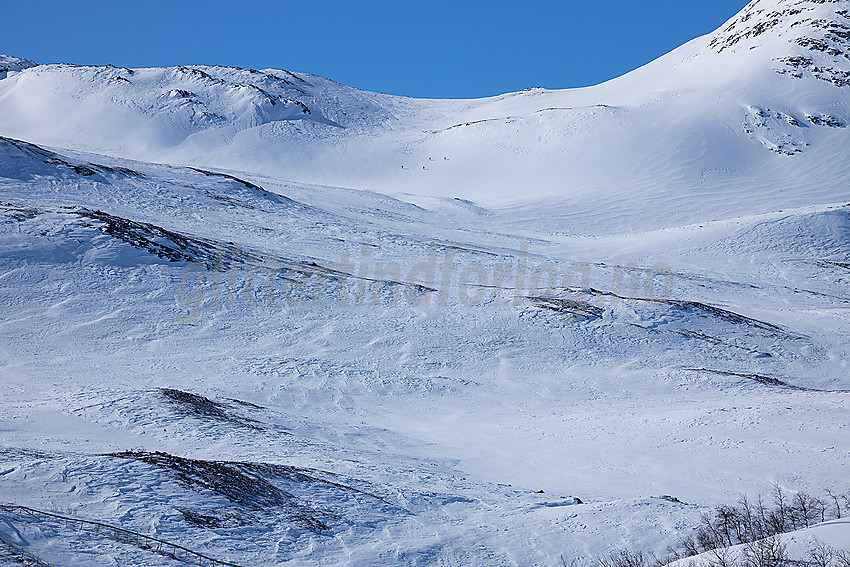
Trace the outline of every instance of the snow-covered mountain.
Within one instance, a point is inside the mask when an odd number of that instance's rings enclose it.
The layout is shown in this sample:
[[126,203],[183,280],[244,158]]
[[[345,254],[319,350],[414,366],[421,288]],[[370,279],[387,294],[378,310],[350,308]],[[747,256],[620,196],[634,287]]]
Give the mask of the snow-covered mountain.
[[[843,2],[761,0],[753,3],[714,34],[697,39],[642,69],[597,87],[563,91],[533,90],[474,101],[424,101],[362,92],[313,76],[276,70],[259,71],[203,66],[137,70],[61,65],[33,66],[8,78],[0,90],[0,130],[7,136],[59,147],[71,147],[140,160],[245,170],[301,182],[474,199],[491,205],[543,197],[596,208],[602,202],[639,205],[641,199],[675,198],[695,189],[738,201],[742,178],[766,187],[798,183],[788,191],[800,192],[801,185],[818,186],[825,203],[846,177],[839,149],[847,143],[849,62],[847,55],[849,18]],[[681,211],[681,220],[703,219],[703,209]],[[772,206],[794,195],[785,194],[770,202]],[[718,207],[717,215],[729,214],[730,207]]]
[[[193,65],[162,69],[44,65],[0,55],[0,333],[0,501],[122,526],[240,565],[555,565],[562,559],[587,560],[616,547],[661,551],[689,533],[703,511],[778,483],[790,490],[847,490],[850,224],[850,0],[756,0],[715,32],[619,79],[591,88],[558,91],[536,89],[479,100],[419,100],[359,91],[316,76],[296,72]],[[0,510],[0,534],[58,565],[167,565],[174,559],[9,509]]]

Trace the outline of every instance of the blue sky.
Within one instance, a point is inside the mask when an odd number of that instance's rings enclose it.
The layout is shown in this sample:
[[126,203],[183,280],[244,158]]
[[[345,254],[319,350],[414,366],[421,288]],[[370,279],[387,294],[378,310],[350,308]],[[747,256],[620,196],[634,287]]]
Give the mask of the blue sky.
[[29,58],[41,63],[111,64],[131,67],[205,63],[259,68],[274,67],[317,74],[366,90],[429,98],[467,98],[493,95],[535,86],[563,88],[596,84],[637,68],[693,38],[712,31],[746,5],[748,0],[680,0],[540,1],[527,5],[499,0],[406,2],[402,0],[325,1],[159,1],[86,0],[79,2],[0,0],[0,53]]

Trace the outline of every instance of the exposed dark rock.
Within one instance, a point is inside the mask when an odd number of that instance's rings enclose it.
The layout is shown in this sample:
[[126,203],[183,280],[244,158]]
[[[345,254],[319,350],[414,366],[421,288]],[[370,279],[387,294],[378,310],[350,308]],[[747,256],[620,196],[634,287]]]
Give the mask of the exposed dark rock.
[[812,124],[821,126],[825,126],[835,128],[843,128],[847,126],[844,123],[837,119],[828,115],[822,114],[818,116],[812,115],[806,115],[807,120],[809,120]]

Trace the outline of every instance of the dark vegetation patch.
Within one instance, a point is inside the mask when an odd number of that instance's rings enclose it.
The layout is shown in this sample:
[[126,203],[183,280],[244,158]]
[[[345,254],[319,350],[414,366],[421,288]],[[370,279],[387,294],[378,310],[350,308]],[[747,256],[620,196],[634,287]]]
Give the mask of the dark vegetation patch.
[[744,316],[734,312],[699,302],[694,301],[672,300],[662,300],[663,302],[673,306],[684,312],[691,312],[696,313],[702,316],[706,316],[726,321],[733,324],[748,326],[758,330],[763,334],[769,336],[796,337],[785,331],[779,326],[756,319]]
[[658,498],[660,498],[660,499],[671,503],[680,504],[686,504],[683,502],[678,498],[674,496],[668,495],[664,495]]
[[248,407],[256,409],[267,409],[263,406],[262,406],[241,400],[240,400],[233,398],[225,398],[229,401],[231,401],[242,405]]
[[823,260],[817,262],[817,265],[821,267],[836,267],[846,269],[850,269],[850,262],[845,262],[829,261]]
[[215,193],[209,191],[201,190],[200,194],[212,199],[235,207],[239,207],[251,210],[257,209],[256,207],[249,203],[243,200]]
[[57,165],[61,167],[67,168],[82,176],[92,176],[97,174],[96,170],[85,165],[74,164],[62,158],[58,155],[34,144],[0,136],[0,142],[15,148],[22,154],[27,157],[36,159],[46,164]]
[[8,447],[0,447],[0,460],[7,459],[25,458],[28,459],[49,459],[54,457],[44,452],[30,449],[9,447]]
[[743,378],[749,380],[765,385],[786,388],[796,390],[809,391],[810,389],[793,385],[773,377],[750,373],[742,373],[708,369],[702,368],[690,368],[685,370],[693,372],[703,372],[723,376]]
[[850,390],[822,390],[797,386],[776,378],[752,373],[745,373],[699,368],[689,368],[685,371],[694,372],[701,372],[724,376],[742,378],[756,382],[764,385],[785,388],[800,391],[839,393],[850,393]]
[[[189,169],[209,177],[219,178],[239,184],[259,196],[273,200],[280,204],[291,205],[297,204],[296,201],[282,195],[270,193],[260,186],[232,175],[223,173],[206,170],[193,167],[187,167]],[[251,205],[243,201],[237,200],[230,196],[217,194],[204,189],[203,194],[214,199],[231,204],[248,208],[256,208]]]
[[[418,295],[437,290],[423,286],[387,278],[381,279],[365,277],[325,266],[315,261],[296,260],[252,248],[242,247],[233,243],[197,237],[171,230],[149,223],[135,221],[96,210],[69,207],[63,213],[76,215],[94,221],[90,226],[126,243],[172,262],[188,262],[200,265],[207,270],[222,273],[238,269],[245,270],[247,277],[242,292],[249,294],[250,300],[256,301],[256,297],[251,294],[258,290],[252,287],[257,278],[266,282],[265,292],[260,288],[261,293],[269,294],[268,282],[280,279],[292,288],[318,289],[317,293],[328,293],[328,288],[335,287],[331,292],[336,292],[348,282],[361,281],[383,285],[387,289],[401,288]],[[230,289],[234,294],[238,290]]]
[[[566,291],[577,294],[585,294],[590,297],[611,298],[623,301],[667,305],[673,307],[675,311],[692,314],[700,317],[723,321],[749,329],[756,334],[769,337],[798,339],[803,337],[789,332],[778,326],[764,321],[742,315],[732,311],[700,302],[687,300],[655,298],[628,297],[612,292],[603,291],[593,288],[585,289],[571,288]],[[571,313],[581,317],[590,318],[600,318],[604,311],[602,307],[593,304],[589,301],[571,299],[539,297],[527,297],[538,307],[560,312]],[[721,340],[706,336],[694,331],[686,331],[690,337],[717,340],[719,344],[726,344]],[[682,334],[679,329],[670,331]]]
[[670,331],[678,334],[693,339],[704,341],[716,345],[720,345],[741,350],[752,353],[763,355],[767,357],[773,356],[770,354],[756,349],[734,344],[725,340],[701,332],[685,329],[677,329]]
[[248,526],[256,523],[260,520],[256,515],[237,508],[220,507],[213,509],[198,509],[178,508],[177,510],[182,514],[184,521],[197,527],[208,529],[213,529]]
[[100,164],[92,164],[93,167],[102,171],[109,173],[120,175],[127,177],[144,177],[144,174],[134,170],[127,168],[115,166],[107,166]]
[[209,490],[222,496],[234,504],[249,511],[283,512],[293,521],[307,530],[318,533],[328,529],[327,520],[338,518],[333,514],[318,511],[298,503],[296,497],[290,493],[279,488],[256,473],[250,463],[196,460],[183,458],[163,453],[124,452],[111,455],[115,457],[134,460],[159,467],[174,473],[181,484],[198,491]]
[[[233,247],[229,248],[206,239],[196,238],[163,228],[152,224],[134,221],[99,211],[80,208],[74,211],[77,215],[97,221],[102,232],[138,248],[144,249],[161,258],[176,262],[181,261],[202,263],[209,269],[230,265],[240,259],[246,259],[252,256],[250,252]],[[259,262],[260,258],[251,258]]]
[[97,226],[101,231],[130,245],[147,251],[161,258],[174,262],[191,262],[203,265],[207,270],[224,271],[237,266],[249,268],[268,268],[267,261],[297,275],[309,276],[314,271],[330,276],[336,275],[345,276],[349,275],[328,268],[324,268],[315,262],[301,262],[271,254],[265,254],[257,250],[241,247],[234,244],[197,237],[170,230],[153,224],[135,221],[109,214],[104,212],[82,208],[75,208],[73,214],[97,221]]
[[[195,460],[176,456],[161,452],[137,452],[129,451],[107,455],[118,458],[134,460],[158,467],[174,474],[180,484],[197,491],[210,491],[224,497],[238,508],[236,519],[243,522],[251,520],[252,515],[257,516],[256,521],[262,521],[262,514],[283,514],[299,527],[315,533],[322,533],[329,529],[329,522],[342,520],[340,514],[327,510],[321,510],[302,502],[290,490],[304,487],[314,491],[324,490],[364,498],[380,508],[392,507],[396,512],[402,511],[382,498],[349,486],[322,478],[317,475],[334,476],[330,473],[277,464],[244,462]],[[227,513],[182,511],[187,523],[217,527],[228,521]],[[289,490],[282,488],[285,484]]]
[[210,171],[193,167],[188,167],[188,169],[201,173],[207,176],[211,176],[223,178],[242,184],[247,188],[260,191],[268,195],[268,193],[261,187],[252,183],[228,174]]
[[162,388],[157,391],[162,398],[171,403],[177,412],[186,415],[205,420],[229,423],[242,427],[258,430],[262,429],[256,420],[235,415],[224,405],[202,396],[174,389]]
[[[468,252],[472,254],[489,256],[492,257],[499,257],[499,254],[480,249],[467,246],[463,246],[456,244],[442,244],[442,248],[456,250],[462,252]],[[460,201],[466,204],[474,204],[469,201],[463,200],[455,197],[455,201]]]
[[[116,174],[131,177],[143,177],[142,173],[127,168],[88,163],[80,164],[74,163],[53,152],[31,143],[0,136],[0,143],[13,147],[25,157],[39,161],[46,164],[54,165],[70,170],[79,175],[89,177],[96,175],[100,172]],[[12,155],[12,159],[19,156]]]
[[533,304],[537,307],[549,310],[576,318],[583,319],[597,319],[602,317],[604,313],[604,309],[593,305],[587,301],[557,298],[533,297],[529,297]]
[[4,203],[0,202],[0,215],[6,219],[10,219],[5,221],[9,223],[22,222],[34,218],[44,212],[37,209],[17,206],[10,203]]
[[182,508],[177,510],[182,514],[185,521],[193,525],[204,528],[221,528],[223,523],[220,516],[204,514],[200,512]]

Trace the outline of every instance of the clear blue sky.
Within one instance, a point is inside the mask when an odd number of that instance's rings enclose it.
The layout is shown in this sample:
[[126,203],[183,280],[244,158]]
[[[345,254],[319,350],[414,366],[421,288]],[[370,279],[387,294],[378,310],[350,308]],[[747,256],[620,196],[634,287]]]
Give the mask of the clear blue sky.
[[111,64],[132,67],[206,63],[258,68],[274,67],[317,74],[366,90],[430,98],[462,98],[488,96],[535,86],[565,88],[599,83],[641,66],[693,38],[714,30],[747,4],[747,0],[620,0],[598,1],[545,0],[526,4],[496,0],[435,0],[420,2],[379,0],[225,1],[98,0],[56,1],[0,0],[0,53],[29,58],[41,63]]

